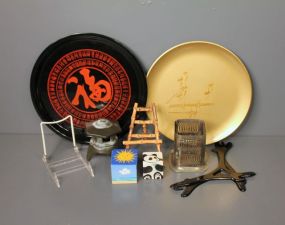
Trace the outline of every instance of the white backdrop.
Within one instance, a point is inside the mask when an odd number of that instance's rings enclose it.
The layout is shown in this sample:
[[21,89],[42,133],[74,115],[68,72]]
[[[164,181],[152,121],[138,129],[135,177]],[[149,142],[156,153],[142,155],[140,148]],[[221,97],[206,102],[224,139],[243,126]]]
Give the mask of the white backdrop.
[[157,57],[167,49],[181,42],[197,40],[205,40],[218,43],[235,52],[245,63],[252,77],[254,84],[254,103],[252,111],[248,119],[238,134],[243,135],[285,135],[285,87],[285,1],[281,0],[268,1],[264,0],[196,0],[79,0],[12,0],[1,0],[0,5],[0,101],[1,105],[0,114],[0,133],[40,133],[40,120],[32,105],[29,88],[30,77],[33,66],[40,53],[51,43],[70,34],[90,32],[103,34],[111,37],[122,43],[133,51],[140,60],[146,71]]

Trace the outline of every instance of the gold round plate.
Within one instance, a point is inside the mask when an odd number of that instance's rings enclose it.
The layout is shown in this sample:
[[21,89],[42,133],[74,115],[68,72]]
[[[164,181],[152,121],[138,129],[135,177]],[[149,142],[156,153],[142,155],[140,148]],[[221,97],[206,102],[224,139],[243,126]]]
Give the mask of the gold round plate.
[[[248,114],[252,100],[252,84],[250,76],[245,66],[239,58],[231,51],[217,44],[203,41],[194,41],[180,44],[168,50],[159,57],[152,65],[147,74],[148,92],[147,104],[155,103],[157,107],[157,111],[160,132],[170,139],[174,140],[174,124],[175,120],[184,118],[201,119],[205,121],[206,127],[206,144],[211,144],[221,140],[232,134],[242,123]],[[151,114],[147,115],[151,118]]]

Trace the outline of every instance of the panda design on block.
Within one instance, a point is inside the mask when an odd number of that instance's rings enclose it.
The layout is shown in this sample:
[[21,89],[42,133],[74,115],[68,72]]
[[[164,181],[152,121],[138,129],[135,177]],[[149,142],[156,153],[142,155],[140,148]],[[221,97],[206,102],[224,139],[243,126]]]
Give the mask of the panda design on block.
[[143,155],[143,179],[162,179],[163,177],[163,167],[164,169],[163,162],[163,157],[162,152],[144,152]]

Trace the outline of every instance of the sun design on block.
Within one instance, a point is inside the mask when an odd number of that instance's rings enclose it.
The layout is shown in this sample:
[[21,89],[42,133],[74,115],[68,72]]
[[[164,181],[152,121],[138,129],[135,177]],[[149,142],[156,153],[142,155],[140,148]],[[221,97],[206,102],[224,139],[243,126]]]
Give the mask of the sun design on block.
[[123,151],[119,151],[116,155],[115,157],[116,161],[120,162],[121,163],[128,163],[132,162],[135,158],[135,153],[131,152],[133,151],[127,150],[121,150]]

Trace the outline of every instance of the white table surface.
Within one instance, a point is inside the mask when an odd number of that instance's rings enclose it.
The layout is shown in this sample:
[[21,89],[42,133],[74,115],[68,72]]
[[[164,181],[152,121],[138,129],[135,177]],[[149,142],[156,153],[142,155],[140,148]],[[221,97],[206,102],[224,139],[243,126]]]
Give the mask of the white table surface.
[[[43,151],[40,135],[0,135],[1,150],[0,155],[0,224],[7,225],[126,225],[156,224],[173,225],[205,224],[216,225],[229,224],[234,225],[247,224],[252,225],[285,224],[285,193],[284,164],[285,158],[284,137],[240,137],[230,138],[234,146],[229,152],[227,159],[236,170],[242,172],[253,171],[258,174],[254,177],[248,179],[246,192],[240,192],[232,181],[217,181],[205,183],[199,187],[187,198],[180,198],[180,192],[173,191],[169,187],[172,183],[180,181],[188,177],[193,177],[197,175],[189,173],[180,174],[172,172],[168,166],[166,158],[167,153],[172,146],[172,142],[166,141],[162,147],[165,153],[165,178],[161,180],[143,180],[139,177],[138,184],[118,185],[111,185],[110,162],[110,157],[98,156],[91,161],[96,176],[92,178],[87,171],[83,170],[63,177],[61,181],[62,188],[58,189],[50,177],[41,159]],[[50,151],[57,150],[53,154],[62,155],[71,143],[55,135],[49,135],[47,139]],[[209,153],[208,165],[210,170],[216,168],[217,160],[213,153]],[[85,156],[87,146],[81,146],[82,152]],[[153,145],[148,145],[147,150],[155,149]],[[147,147],[139,147],[140,152],[144,151]]]

